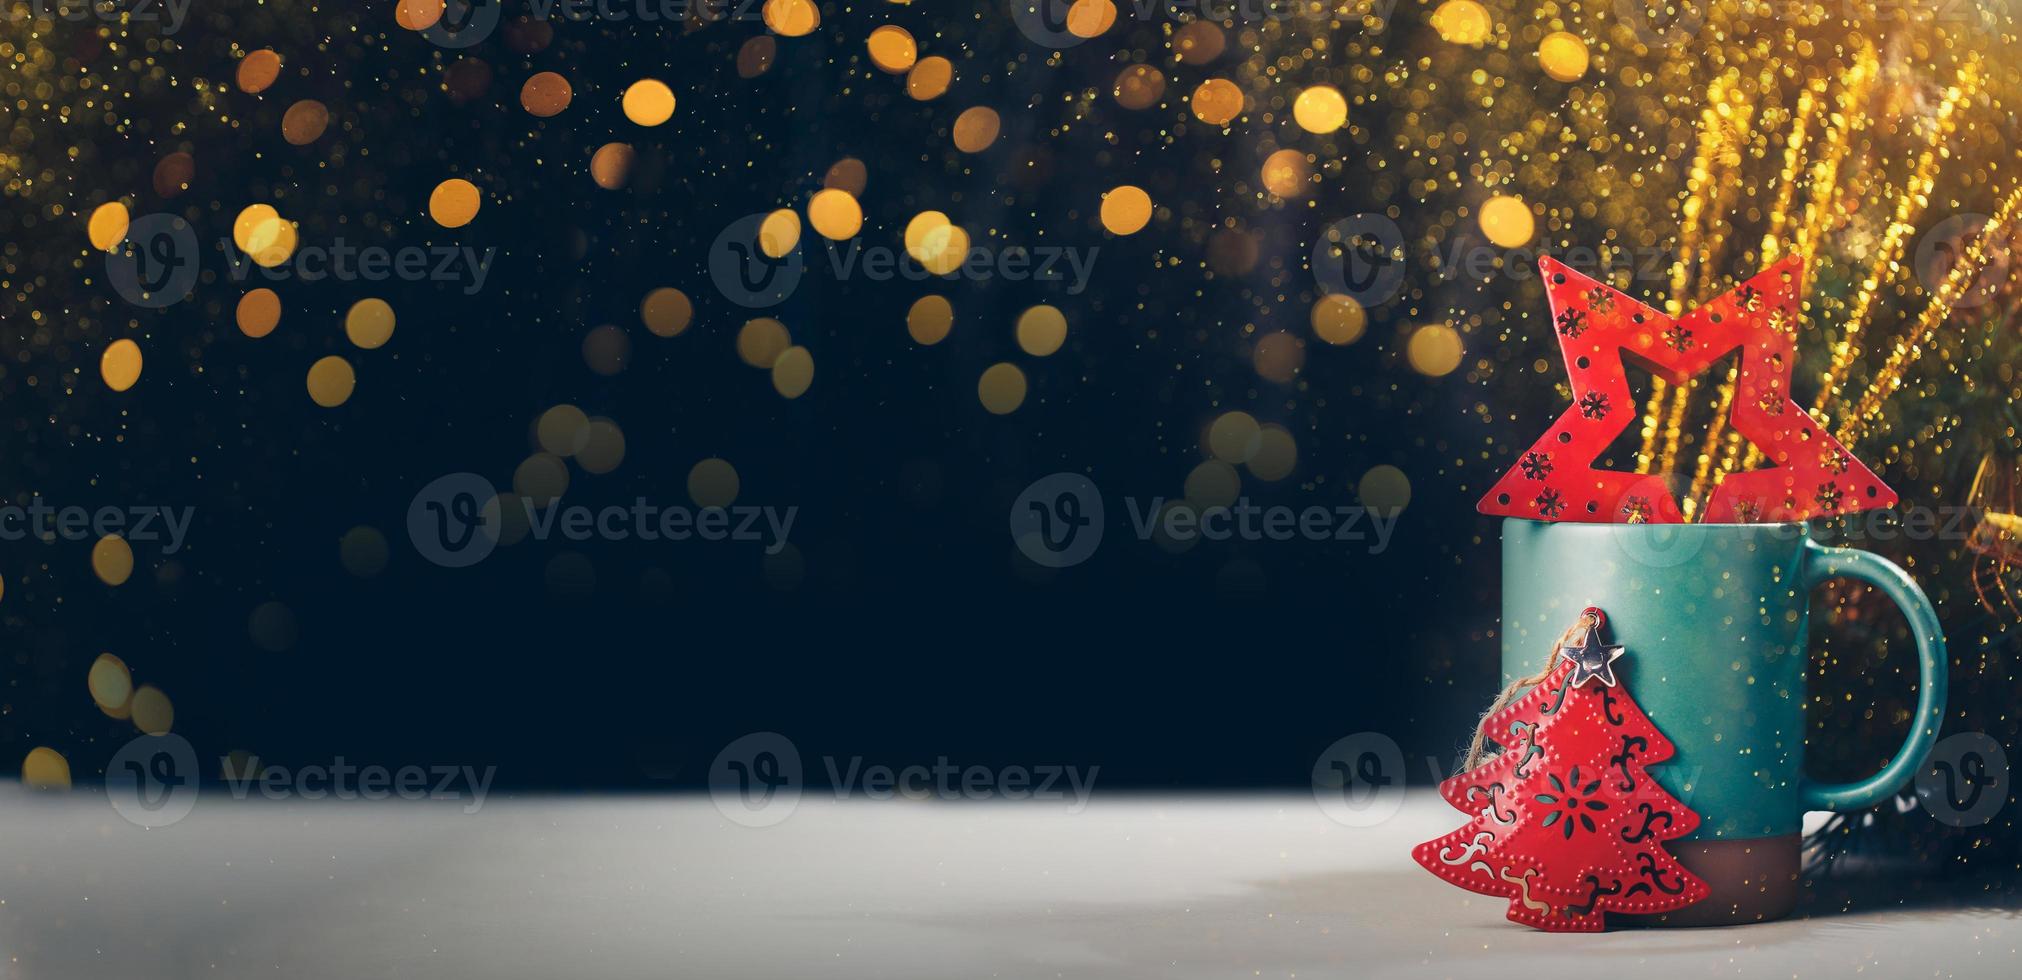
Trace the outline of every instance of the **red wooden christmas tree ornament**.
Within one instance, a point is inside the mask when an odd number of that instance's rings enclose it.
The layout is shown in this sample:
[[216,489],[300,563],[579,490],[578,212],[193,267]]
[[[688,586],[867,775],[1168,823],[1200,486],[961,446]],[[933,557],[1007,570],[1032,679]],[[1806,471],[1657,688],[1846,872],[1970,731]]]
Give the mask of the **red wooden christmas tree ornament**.
[[[1604,912],[1651,914],[1677,910],[1705,898],[1708,886],[1680,866],[1663,844],[1696,830],[1700,817],[1661,787],[1646,769],[1673,756],[1673,746],[1638,707],[1614,671],[1624,647],[1603,644],[1596,624],[1574,645],[1560,648],[1550,674],[1527,694],[1483,721],[1483,733],[1505,748],[1486,763],[1441,783],[1442,797],[1472,818],[1463,827],[1413,849],[1413,858],[1436,875],[1471,891],[1509,899],[1508,919],[1548,931],[1600,931],[1605,925]],[[1588,610],[1599,624],[1606,620],[1597,610]]]
[[1623,369],[1626,357],[1676,385],[1740,351],[1739,370],[1730,416],[1733,429],[1761,450],[1768,466],[1727,475],[1713,490],[1700,520],[1714,524],[1795,521],[1894,506],[1898,496],[1831,436],[1792,399],[1791,384],[1803,260],[1791,256],[1722,296],[1676,320],[1548,257],[1539,261],[1567,369],[1574,403],[1483,497],[1477,510],[1488,515],[1596,523],[1681,522],[1682,513],[1665,476],[1594,469],[1595,462],[1639,414]]

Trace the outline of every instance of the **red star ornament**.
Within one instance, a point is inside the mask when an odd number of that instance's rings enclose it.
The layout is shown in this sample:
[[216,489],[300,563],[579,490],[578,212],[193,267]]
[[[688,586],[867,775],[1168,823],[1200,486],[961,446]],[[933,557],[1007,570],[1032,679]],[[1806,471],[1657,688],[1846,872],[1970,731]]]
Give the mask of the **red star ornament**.
[[1700,520],[1709,523],[1786,522],[1895,506],[1898,495],[1832,437],[1791,396],[1803,260],[1793,257],[1780,261],[1724,295],[1676,320],[1549,257],[1539,260],[1569,378],[1574,403],[1482,498],[1477,511],[1486,515],[1594,523],[1680,523],[1684,516],[1664,475],[1594,469],[1594,463],[1638,415],[1623,368],[1627,357],[1673,384],[1682,384],[1739,349],[1740,367],[1730,417],[1732,428],[1761,451],[1768,464],[1756,470],[1730,473],[1715,487]]

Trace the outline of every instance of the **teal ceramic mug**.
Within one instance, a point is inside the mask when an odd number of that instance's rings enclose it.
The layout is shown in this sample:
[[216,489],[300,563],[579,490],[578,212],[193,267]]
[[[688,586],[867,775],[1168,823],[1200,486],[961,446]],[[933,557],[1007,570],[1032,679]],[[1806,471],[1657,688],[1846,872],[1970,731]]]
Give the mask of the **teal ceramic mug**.
[[[1505,683],[1535,673],[1550,657],[1554,643],[1587,605],[1604,609],[1615,641],[1628,649],[1617,669],[1630,693],[1677,750],[1670,762],[1651,769],[1660,783],[1702,816],[1698,831],[1670,845],[1673,853],[1712,887],[1709,899],[1665,919],[1672,924],[1748,921],[1783,916],[1796,901],[1801,818],[1806,810],[1857,810],[1885,801],[1910,781],[1935,741],[1947,698],[1945,646],[1936,613],[1926,596],[1902,568],[1871,553],[1815,543],[1804,524],[1718,525],[1545,523],[1509,517],[1503,527],[1502,665]],[[1871,583],[1900,606],[1916,639],[1919,673],[1917,708],[1903,743],[1874,775],[1852,783],[1822,784],[1804,776],[1807,634],[1810,592],[1827,579],[1843,577]]]

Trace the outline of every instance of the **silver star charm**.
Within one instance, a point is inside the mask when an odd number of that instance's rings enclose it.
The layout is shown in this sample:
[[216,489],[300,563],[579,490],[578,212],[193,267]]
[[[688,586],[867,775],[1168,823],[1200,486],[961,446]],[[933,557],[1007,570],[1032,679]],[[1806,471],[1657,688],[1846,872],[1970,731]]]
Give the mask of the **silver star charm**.
[[1598,680],[1610,687],[1616,686],[1616,679],[1611,666],[1612,662],[1624,654],[1626,648],[1621,645],[1604,645],[1600,643],[1597,628],[1589,628],[1581,645],[1561,647],[1561,655],[1573,662],[1574,666],[1571,684],[1576,688],[1591,680]]

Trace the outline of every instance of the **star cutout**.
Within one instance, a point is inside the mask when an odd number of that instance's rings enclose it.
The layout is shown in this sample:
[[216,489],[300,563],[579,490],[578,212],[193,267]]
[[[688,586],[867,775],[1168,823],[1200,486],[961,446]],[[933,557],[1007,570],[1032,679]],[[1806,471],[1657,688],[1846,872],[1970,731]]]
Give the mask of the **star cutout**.
[[[1698,519],[1708,523],[1786,522],[1895,506],[1898,496],[1824,430],[1791,396],[1797,311],[1804,261],[1796,255],[1778,262],[1728,293],[1673,319],[1549,257],[1539,260],[1574,402],[1478,503],[1480,513],[1551,521],[1680,523],[1684,516],[1665,475],[1594,469],[1594,464],[1640,414],[1608,407],[1637,405],[1623,369],[1631,361],[1674,384],[1684,384],[1739,351],[1739,365],[1730,421],[1732,430],[1762,451],[1765,467],[1729,474],[1717,485]],[[1520,461],[1549,456],[1553,467],[1543,477]],[[1568,322],[1581,324],[1577,332],[1563,329]]]
[[1589,628],[1581,645],[1560,647],[1561,655],[1573,662],[1574,666],[1570,683],[1576,689],[1591,680],[1598,680],[1609,687],[1615,687],[1617,682],[1611,666],[1613,661],[1624,655],[1625,647],[1621,645],[1604,645],[1599,643],[1598,628]]

